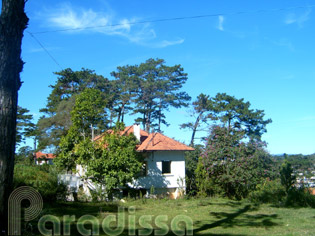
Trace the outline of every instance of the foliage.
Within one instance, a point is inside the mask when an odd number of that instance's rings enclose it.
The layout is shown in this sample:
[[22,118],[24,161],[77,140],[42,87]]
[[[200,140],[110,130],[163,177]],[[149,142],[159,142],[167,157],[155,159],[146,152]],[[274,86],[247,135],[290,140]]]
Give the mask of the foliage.
[[180,65],[170,66],[166,66],[163,59],[150,59],[136,67],[136,71],[138,87],[137,94],[135,101],[135,107],[132,114],[140,114],[140,116],[135,120],[142,123],[145,130],[149,132],[151,128],[161,132],[161,124],[168,125],[164,112],[168,110],[171,107],[179,108],[183,106],[188,106],[187,102],[190,100],[190,96],[185,92],[180,92],[180,90],[187,79],[187,75],[184,70]]
[[105,110],[106,104],[105,96],[98,90],[90,88],[86,88],[81,94],[77,95],[74,108],[71,112],[71,120],[73,125],[71,128],[76,130],[83,138],[93,138],[94,134],[94,129],[99,129],[99,133],[103,132],[106,127],[107,122],[106,118],[106,114]]
[[195,138],[197,132],[204,131],[209,127],[209,121],[211,121],[227,128],[228,132],[234,129],[242,129],[245,136],[251,139],[260,141],[262,134],[266,132],[266,125],[271,123],[271,119],[264,120],[264,110],[255,110],[250,108],[250,103],[243,100],[245,99],[238,99],[225,93],[219,93],[214,97],[201,93],[193,103],[192,102],[193,109],[190,115],[195,118],[195,121],[186,123],[179,125],[183,129],[190,129],[192,133],[190,144],[193,147]]
[[142,169],[142,156],[135,149],[137,142],[136,138],[132,135],[124,136],[120,135],[119,131],[115,131],[113,134],[105,133],[101,142],[96,144],[90,143],[86,140],[75,148],[75,152],[79,155],[78,163],[86,166],[87,170],[86,175],[95,182],[105,186],[107,192],[110,196],[115,188],[125,186],[138,176]]
[[277,205],[281,204],[284,202],[286,194],[285,189],[281,184],[280,180],[279,179],[273,180],[264,179],[266,180],[260,184],[258,184],[256,190],[252,192],[249,194],[249,198],[252,202],[257,203],[271,203]]
[[197,189],[195,172],[197,168],[198,162],[199,157],[200,157],[203,150],[203,149],[202,145],[195,145],[194,148],[195,149],[194,151],[190,151],[185,153],[185,162],[186,182],[186,190],[187,194],[194,195],[197,193]]
[[42,165],[44,166],[16,164],[14,171],[14,188],[22,186],[30,186],[36,189],[41,195],[44,201],[49,202],[53,202],[59,199],[64,200],[66,196],[67,192],[66,186],[63,184],[58,182],[58,175],[56,170],[54,166]]
[[14,158],[15,164],[29,165],[34,164],[33,149],[31,147],[27,146],[22,146],[15,155],[15,160]]
[[310,207],[315,208],[315,195],[312,195],[308,189],[303,187],[299,188],[290,188],[287,194],[287,196],[285,202],[285,206],[290,207]]
[[132,135],[125,136],[120,134],[120,129],[116,129],[112,132],[105,132],[102,137],[101,141],[93,142],[89,139],[80,139],[71,128],[70,131],[66,137],[62,139],[60,147],[61,151],[56,160],[56,164],[69,170],[74,169],[77,164],[84,166],[86,169],[85,177],[90,179],[101,186],[106,186],[106,191],[110,196],[116,188],[124,186],[138,176],[142,169],[142,156],[135,149],[137,142],[136,138]]
[[68,132],[66,136],[62,137],[60,143],[57,158],[54,159],[54,163],[60,168],[64,169],[67,171],[75,170],[76,165],[76,161],[78,157],[75,153],[74,150],[75,145],[78,145],[80,141],[82,138],[75,129],[76,128],[71,128]]
[[45,149],[49,147],[56,148],[59,144],[61,140],[61,137],[66,135],[72,124],[71,117],[71,112],[75,104],[75,97],[87,88],[96,89],[104,95],[109,94],[110,88],[110,84],[109,80],[97,74],[92,70],[82,68],[80,71],[73,71],[69,68],[55,73],[58,77],[56,83],[50,86],[52,91],[48,97],[46,107],[41,110],[45,115],[40,118],[37,124],[38,128],[39,149]]
[[296,178],[293,174],[293,170],[290,163],[286,161],[282,164],[280,171],[280,175],[281,183],[284,187],[287,194],[292,187],[293,189],[293,185],[295,182]]
[[243,98],[238,99],[233,96],[228,95],[225,93],[218,93],[214,99],[216,115],[221,122],[224,123],[228,130],[235,128],[242,128],[245,132],[246,136],[252,139],[256,139],[260,140],[262,134],[266,132],[266,125],[273,121],[270,119],[264,120],[264,110],[257,110],[250,109],[250,102],[245,102]]
[[[99,99],[102,97],[105,106],[103,112],[107,112],[107,120],[103,120],[95,124],[102,132],[108,123],[112,126],[114,117],[117,117],[117,122],[124,122],[124,115],[131,111],[131,114],[138,114],[136,121],[142,123],[145,130],[150,131],[151,127],[161,132],[161,124],[169,125],[166,120],[165,112],[171,107],[179,108],[183,106],[187,106],[190,98],[186,92],[180,91],[188,76],[180,65],[166,66],[164,59],[150,59],[139,65],[129,65],[117,67],[117,70],[111,73],[113,80],[109,80],[101,76],[94,73],[94,71],[83,68],[81,71],[73,71],[69,68],[55,73],[58,77],[57,82],[50,86],[53,90],[48,97],[47,106],[40,111],[46,114],[40,118],[38,122],[38,127],[39,149],[44,149],[48,147],[54,148],[58,146],[62,137],[66,135],[70,128],[73,121],[70,115],[74,107],[76,97],[80,94],[87,88],[99,91]],[[82,104],[82,108],[87,111],[84,107],[87,106]],[[82,128],[86,130],[87,126]]]
[[305,172],[303,173],[307,175],[306,176],[310,177],[313,175],[310,173],[306,173],[310,170],[308,169],[311,168],[315,169],[315,154],[309,155],[296,154],[292,155],[288,154],[285,154],[281,155],[274,155],[273,157],[279,166],[279,169],[284,161],[285,161],[289,162],[294,170],[294,171]]
[[136,99],[138,89],[138,85],[137,66],[126,65],[128,66],[119,66],[116,71],[111,72],[111,75],[115,78],[112,82],[112,88],[111,90],[113,94],[113,100],[112,109],[116,114],[117,118],[117,122],[124,122],[124,116],[129,111],[133,109],[131,105],[135,102],[135,97]]
[[42,110],[44,112],[51,113],[55,113],[61,101],[67,100],[74,95],[79,94],[87,88],[93,88],[105,93],[109,91],[109,80],[100,75],[98,75],[92,70],[83,68],[79,71],[72,71],[69,67],[59,72],[54,72],[58,77],[57,82],[53,85],[49,86],[53,89],[51,93],[48,98],[47,108]]
[[16,144],[18,145],[25,141],[25,138],[28,137],[33,136],[32,133],[35,127],[35,125],[32,121],[33,119],[33,115],[28,113],[31,112],[27,109],[19,106],[17,108],[17,118],[16,137]]
[[[230,130],[226,127],[214,126],[208,139],[206,147],[199,161],[197,171],[199,186],[205,186],[204,182],[211,182],[211,190],[207,189],[208,192],[220,193],[224,193],[225,196],[234,197],[238,199],[246,197],[250,191],[255,190],[257,184],[261,182],[263,178],[272,177],[272,162],[269,155],[263,150],[263,143],[253,141],[246,143],[242,141],[245,135],[243,131],[234,129]],[[201,191],[205,190],[199,189]]]
[[45,149],[49,147],[57,147],[61,139],[61,137],[66,135],[72,124],[71,118],[70,114],[74,106],[75,102],[75,95],[66,100],[62,100],[57,106],[56,111],[53,115],[51,113],[48,117],[46,116],[41,116],[37,123],[38,131],[38,138],[39,140],[38,149]]

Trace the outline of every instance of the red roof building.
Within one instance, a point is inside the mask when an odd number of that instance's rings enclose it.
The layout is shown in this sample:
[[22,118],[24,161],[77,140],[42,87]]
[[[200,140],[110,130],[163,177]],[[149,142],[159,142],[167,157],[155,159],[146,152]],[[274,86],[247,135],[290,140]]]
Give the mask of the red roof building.
[[39,151],[39,152],[34,153],[35,164],[39,165],[48,164],[53,164],[53,160],[56,156],[54,154],[50,153],[43,153]]
[[[149,134],[145,131],[139,128],[139,125],[133,125],[131,126],[127,126],[124,130],[119,133],[122,135],[126,135],[133,134],[137,137],[141,144],[137,147],[137,151],[141,152],[150,151],[192,151],[195,149],[184,144],[166,136],[160,133],[153,133]],[[100,135],[94,138],[94,141],[100,140],[103,136],[103,134]],[[108,129],[107,133],[112,133],[113,131]]]
[[[157,194],[167,194],[172,198],[177,198],[185,192],[185,152],[194,150],[195,149],[166,136],[160,133],[152,133],[150,134],[143,130],[141,130],[139,124],[134,124],[136,125],[126,127],[120,134],[125,135],[134,134],[140,143],[136,147],[137,152],[142,152],[145,158],[145,173],[143,177],[139,178],[129,185],[131,188],[146,189],[148,194],[153,185]],[[104,136],[101,135],[94,138],[94,142],[99,140]],[[114,131],[110,130],[106,133],[111,133]]]

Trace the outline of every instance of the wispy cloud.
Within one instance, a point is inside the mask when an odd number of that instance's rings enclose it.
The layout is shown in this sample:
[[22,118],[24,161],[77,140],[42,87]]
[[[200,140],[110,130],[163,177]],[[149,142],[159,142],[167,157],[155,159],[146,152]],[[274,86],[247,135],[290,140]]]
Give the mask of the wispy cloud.
[[184,41],[184,39],[180,39],[178,40],[171,41],[167,40],[164,40],[160,42],[154,44],[151,46],[158,48],[164,48],[170,46],[176,45],[178,44],[182,44]]
[[311,9],[307,9],[304,13],[300,14],[299,15],[295,13],[291,13],[287,14],[285,19],[284,22],[284,23],[288,25],[291,24],[296,24],[300,27],[303,27],[303,23],[309,20],[310,18],[310,14],[312,10]]
[[74,30],[65,31],[69,33],[101,33],[110,36],[119,36],[125,38],[131,42],[142,45],[147,46],[157,47],[161,48],[178,44],[183,43],[183,39],[172,41],[168,40],[164,40],[157,42],[159,40],[154,29],[153,28],[150,23],[134,24],[136,22],[142,20],[136,17],[128,19],[126,18],[118,19],[113,12],[97,12],[92,9],[76,8],[69,4],[66,4],[57,9],[51,11],[45,16],[49,26],[63,30],[72,29],[76,29]]
[[224,16],[220,16],[222,15],[218,16],[218,22],[217,29],[221,31],[225,31],[224,30],[223,24],[225,19]]
[[282,38],[278,40],[272,40],[267,38],[265,38],[273,44],[277,46],[284,47],[288,49],[293,52],[295,51],[295,48],[293,44],[290,40],[286,38]]

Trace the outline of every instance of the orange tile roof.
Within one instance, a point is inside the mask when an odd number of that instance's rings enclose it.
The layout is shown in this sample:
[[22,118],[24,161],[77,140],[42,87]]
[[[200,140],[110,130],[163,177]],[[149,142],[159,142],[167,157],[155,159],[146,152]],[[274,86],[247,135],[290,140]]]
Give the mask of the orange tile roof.
[[[140,136],[141,144],[136,147],[138,152],[149,151],[164,151],[169,150],[188,151],[192,151],[195,149],[175,140],[164,135],[160,133],[153,133],[149,134],[145,131],[141,129],[140,130]],[[127,126],[124,130],[120,132],[120,135],[126,135],[133,134],[134,132],[134,127],[132,126]],[[102,134],[94,138],[94,141],[96,141],[100,139],[100,138],[104,136],[104,134]],[[113,130],[109,130],[105,132],[108,133],[113,133]]]
[[164,151],[169,150],[188,151],[192,151],[195,149],[175,140],[164,135],[160,133],[151,133],[148,137],[137,149],[137,151]]
[[[120,135],[124,135],[128,134],[126,135],[132,134],[134,133],[134,129],[133,125],[131,126],[126,126],[124,130],[120,132]],[[140,140],[143,141],[150,135],[145,131],[140,129]],[[98,141],[97,140],[104,136],[104,134],[103,134],[96,136],[94,139],[94,141]],[[113,130],[109,129],[111,130],[107,130],[106,133],[112,134],[113,132]]]
[[35,158],[37,159],[41,158],[42,159],[54,159],[56,156],[54,154],[50,153],[43,153],[39,151],[40,152],[36,152],[35,154]]

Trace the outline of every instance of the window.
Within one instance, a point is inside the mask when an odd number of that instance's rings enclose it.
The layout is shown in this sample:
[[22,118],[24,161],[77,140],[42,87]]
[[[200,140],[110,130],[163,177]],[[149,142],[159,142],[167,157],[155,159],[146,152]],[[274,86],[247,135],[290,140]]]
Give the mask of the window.
[[171,161],[162,161],[162,174],[170,174],[171,172]]

